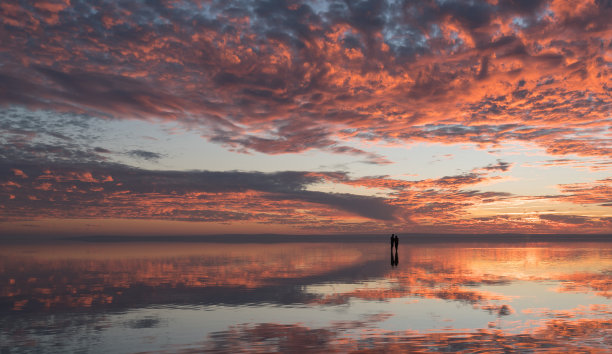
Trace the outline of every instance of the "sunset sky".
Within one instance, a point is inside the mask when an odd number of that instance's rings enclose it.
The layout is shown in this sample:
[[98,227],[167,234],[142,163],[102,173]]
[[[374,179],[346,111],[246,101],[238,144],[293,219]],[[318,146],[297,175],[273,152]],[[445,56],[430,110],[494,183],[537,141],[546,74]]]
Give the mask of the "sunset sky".
[[344,233],[612,233],[612,4],[608,1],[489,0],[485,1],[293,1],[289,0],[151,1],[21,1],[3,0],[0,6],[0,235],[287,233],[291,234]]

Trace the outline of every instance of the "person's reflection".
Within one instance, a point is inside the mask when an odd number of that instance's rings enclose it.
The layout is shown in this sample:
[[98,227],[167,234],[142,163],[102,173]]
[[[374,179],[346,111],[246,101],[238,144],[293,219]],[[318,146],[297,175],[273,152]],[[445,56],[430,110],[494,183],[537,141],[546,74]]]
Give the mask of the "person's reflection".
[[395,253],[395,255],[394,256],[393,249],[391,249],[391,254],[390,252],[391,258],[391,266],[394,267],[398,265],[398,252],[396,248]]

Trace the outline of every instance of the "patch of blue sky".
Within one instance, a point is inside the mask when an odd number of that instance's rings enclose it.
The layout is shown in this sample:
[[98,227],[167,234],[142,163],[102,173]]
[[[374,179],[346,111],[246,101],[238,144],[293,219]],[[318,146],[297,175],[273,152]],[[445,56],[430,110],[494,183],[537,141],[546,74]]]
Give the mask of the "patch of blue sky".
[[513,18],[512,23],[513,25],[521,28],[522,29],[527,28],[529,25],[525,19],[519,16]]

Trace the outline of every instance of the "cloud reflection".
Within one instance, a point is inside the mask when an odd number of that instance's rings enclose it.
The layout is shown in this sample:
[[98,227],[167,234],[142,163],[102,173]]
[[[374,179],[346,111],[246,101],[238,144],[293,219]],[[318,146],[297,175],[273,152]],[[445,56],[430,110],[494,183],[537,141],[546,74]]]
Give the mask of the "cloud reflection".
[[[413,244],[403,241],[398,252],[402,260],[396,268],[388,265],[388,244],[378,243],[343,243],[326,242],[246,244],[220,243],[79,243],[59,245],[8,245],[0,251],[0,280],[3,284],[0,299],[4,335],[17,345],[25,341],[17,333],[28,333],[25,338],[40,336],[23,321],[10,321],[26,314],[55,327],[49,317],[69,323],[66,328],[85,323],[98,331],[119,326],[135,330],[151,330],[168,325],[170,320],[158,314],[145,312],[140,315],[107,323],[102,318],[134,309],[155,308],[216,311],[221,308],[262,308],[269,306],[291,312],[300,309],[329,312],[339,308],[360,313],[360,303],[379,308],[375,313],[361,314],[359,319],[335,320],[321,324],[237,321],[225,329],[208,332],[202,347],[213,352],[248,348],[269,351],[291,351],[306,347],[315,350],[348,351],[358,348],[377,350],[417,350],[448,347],[458,350],[478,348],[498,350],[509,346],[528,349],[549,348],[597,349],[609,339],[611,307],[605,304],[609,297],[610,248],[606,243],[460,244]],[[437,304],[451,303],[476,317],[485,316],[480,324],[457,327],[453,313],[444,314],[446,326],[425,331],[411,327],[412,306],[431,306],[430,300]],[[572,308],[560,309],[526,306],[531,298],[513,292],[516,285],[529,289],[545,289],[551,298],[570,292],[587,296]],[[397,319],[406,319],[401,330],[388,328]],[[69,336],[69,331],[56,329],[55,336]],[[178,345],[173,351],[191,351]]]
[[[253,350],[271,352],[299,352],[305,350],[320,352],[348,352],[357,350],[383,352],[427,352],[432,351],[471,352],[475,350],[490,352],[504,352],[511,350],[535,351],[539,350],[552,351],[588,351],[599,352],[606,349],[612,339],[610,332],[612,328],[612,320],[583,320],[549,320],[529,334],[508,334],[498,330],[482,330],[475,332],[439,333],[415,333],[411,331],[393,332],[367,330],[367,324],[356,334],[348,334],[346,329],[333,326],[321,328],[311,328],[301,325],[283,325],[271,323],[237,326],[226,331],[214,333],[209,337],[210,341],[203,345],[204,350],[214,352],[233,352]],[[187,349],[180,353],[194,353],[201,349],[193,350]]]
[[[397,269],[389,270],[386,252],[371,253],[370,244],[300,243],[253,245],[231,244],[169,244],[165,250],[154,244],[144,248],[141,244],[110,244],[91,246],[80,244],[65,246],[50,246],[58,256],[44,255],[39,247],[9,246],[3,250],[2,267],[4,309],[18,311],[28,309],[76,307],[80,308],[146,301],[171,302],[170,293],[180,291],[189,299],[204,299],[216,292],[215,301],[223,298],[230,303],[239,303],[251,297],[262,301],[276,289],[285,288],[291,293],[288,300],[322,305],[345,303],[353,298],[382,301],[409,296],[458,301],[489,311],[500,311],[492,301],[511,301],[514,297],[476,288],[484,286],[502,287],[516,281],[559,281],[559,292],[584,291],[610,298],[609,274],[603,269],[606,250],[594,252],[590,249],[558,247],[552,251],[543,247],[506,249],[496,247],[482,248],[448,247],[436,248],[420,245],[405,245],[400,248],[401,262]],[[313,285],[330,281],[356,285],[331,290]],[[149,298],[143,294],[149,291],[157,293]],[[88,255],[87,260],[77,255],[84,253]],[[121,254],[131,254],[124,259]],[[231,295],[233,289],[241,289]],[[249,292],[243,297],[240,292]],[[363,283],[369,279],[375,282]]]

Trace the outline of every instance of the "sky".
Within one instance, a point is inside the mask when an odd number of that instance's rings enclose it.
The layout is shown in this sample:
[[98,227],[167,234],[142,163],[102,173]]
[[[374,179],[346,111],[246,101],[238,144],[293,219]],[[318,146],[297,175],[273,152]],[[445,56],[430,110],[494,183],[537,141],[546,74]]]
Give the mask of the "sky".
[[5,1],[0,2],[0,235],[99,235],[261,233],[316,234],[350,233],[612,233],[612,4],[608,1],[475,0],[387,1],[286,0],[160,1]]

